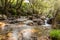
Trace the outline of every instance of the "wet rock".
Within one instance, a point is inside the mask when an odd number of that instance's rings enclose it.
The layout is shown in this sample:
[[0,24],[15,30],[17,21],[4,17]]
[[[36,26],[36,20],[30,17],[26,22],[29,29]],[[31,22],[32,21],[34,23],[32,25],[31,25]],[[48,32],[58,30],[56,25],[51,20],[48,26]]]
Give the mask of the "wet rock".
[[32,35],[31,40],[37,40],[37,37],[33,36]]
[[28,23],[27,25],[31,26],[35,25],[33,23]]
[[20,18],[16,19],[16,21],[26,21],[28,19],[26,18]]
[[14,18],[8,18],[8,20],[14,20]]
[[49,24],[53,24],[52,23],[54,19],[55,18],[51,18],[47,20],[48,25]]
[[19,23],[21,21],[15,21],[17,20],[13,21],[15,20],[8,22],[11,24]]
[[31,20],[34,18],[31,16],[29,16],[28,19]]
[[3,30],[4,30],[6,24],[4,22],[0,22],[0,29]]
[[0,18],[0,21],[5,20],[4,18]]
[[29,15],[28,20],[32,20],[36,18],[37,17],[31,16],[30,17]]
[[33,19],[33,22],[38,24],[39,25],[43,25],[44,23],[44,21],[40,19]]
[[44,16],[39,17],[43,20],[45,20],[47,18]]
[[0,21],[7,19],[7,16],[5,15],[1,15],[0,13]]
[[27,20],[23,23],[27,23],[26,24],[34,21],[30,20]]
[[11,20],[7,20],[7,23],[11,24],[15,24],[15,21]]
[[8,33],[7,36],[8,36],[7,40],[18,40],[16,36],[17,34],[16,35],[13,33]]
[[40,36],[42,37],[38,38],[38,40],[51,40],[46,36]]

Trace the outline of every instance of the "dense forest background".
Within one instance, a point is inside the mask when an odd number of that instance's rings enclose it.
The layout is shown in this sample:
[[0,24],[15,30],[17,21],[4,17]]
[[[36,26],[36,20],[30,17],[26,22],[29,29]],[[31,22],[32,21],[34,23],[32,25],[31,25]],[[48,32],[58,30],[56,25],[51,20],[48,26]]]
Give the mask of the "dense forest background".
[[0,0],[0,14],[2,15],[6,15],[7,17],[11,16],[10,17],[14,16],[15,17],[19,15],[20,17],[22,15],[23,16],[36,14],[39,15],[43,15],[44,13],[44,16],[52,17],[55,16],[55,15],[58,9],[59,11],[60,7],[59,9],[60,5],[59,4],[60,1],[58,0],[26,0],[28,1],[24,0]]

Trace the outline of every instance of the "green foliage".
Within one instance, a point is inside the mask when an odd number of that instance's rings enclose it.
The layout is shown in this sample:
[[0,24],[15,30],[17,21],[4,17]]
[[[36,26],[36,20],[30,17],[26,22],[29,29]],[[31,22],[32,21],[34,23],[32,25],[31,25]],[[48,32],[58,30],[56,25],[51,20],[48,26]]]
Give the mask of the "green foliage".
[[[12,10],[14,15],[21,14],[26,15],[30,15],[35,14],[35,13],[39,15],[40,14],[42,13],[42,15],[47,16],[49,13],[49,17],[51,17],[54,11],[54,10],[58,8],[58,7],[55,5],[60,3],[56,3],[59,1],[51,0],[29,0],[29,3],[24,2],[24,0],[6,0],[8,1],[4,0],[0,0],[0,8],[1,6],[3,10],[6,10],[6,9],[3,8],[10,8],[8,9],[7,10],[8,12],[9,9]],[[21,10],[18,12],[16,11]],[[4,14],[6,12],[2,13]],[[7,15],[7,11],[6,13]],[[37,11],[37,12],[36,13],[36,11]],[[28,12],[29,12],[29,13],[28,14]]]
[[35,11],[36,10],[39,12],[36,14],[41,14],[42,12],[42,15],[47,16],[49,13],[49,16],[52,16],[54,10],[55,0],[30,0],[31,5],[32,3],[32,9],[33,7]]
[[54,40],[54,39],[59,40],[60,40],[60,30],[56,30],[56,28],[54,31],[54,29],[50,31],[50,37]]
[[12,9],[11,11],[13,15],[17,15],[16,9]]

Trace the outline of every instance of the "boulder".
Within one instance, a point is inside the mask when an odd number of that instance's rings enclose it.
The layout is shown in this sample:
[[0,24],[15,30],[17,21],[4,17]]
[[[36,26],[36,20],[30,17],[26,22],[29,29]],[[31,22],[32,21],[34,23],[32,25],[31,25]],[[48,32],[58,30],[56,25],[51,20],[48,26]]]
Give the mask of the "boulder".
[[38,24],[39,25],[43,25],[44,23],[45,22],[41,19],[33,19],[33,22]]

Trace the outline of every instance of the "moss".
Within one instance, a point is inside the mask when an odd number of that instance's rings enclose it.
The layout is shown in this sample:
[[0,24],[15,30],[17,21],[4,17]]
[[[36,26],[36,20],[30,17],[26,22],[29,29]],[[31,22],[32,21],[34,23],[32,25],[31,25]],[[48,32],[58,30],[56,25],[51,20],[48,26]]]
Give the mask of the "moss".
[[51,40],[57,39],[55,40],[60,40],[60,30],[56,29],[54,29],[50,31],[50,37],[53,39]]

